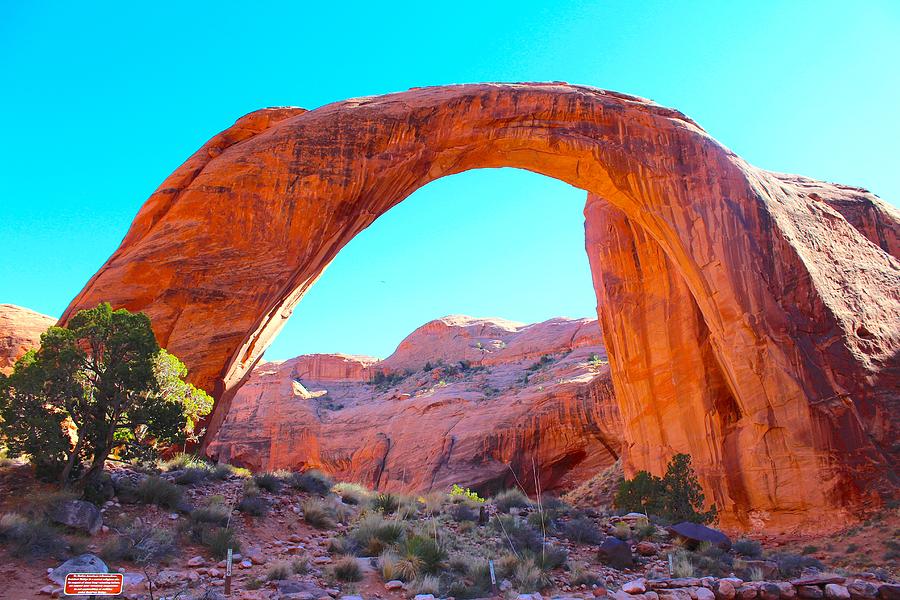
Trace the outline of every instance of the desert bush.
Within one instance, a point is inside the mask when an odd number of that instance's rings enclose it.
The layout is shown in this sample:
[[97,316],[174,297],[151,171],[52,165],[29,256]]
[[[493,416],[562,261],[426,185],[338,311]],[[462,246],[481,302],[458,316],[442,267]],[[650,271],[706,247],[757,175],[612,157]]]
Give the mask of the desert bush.
[[264,584],[264,581],[256,577],[251,577],[246,580],[243,587],[248,590],[258,590],[262,588]]
[[625,480],[621,483],[614,502],[618,509],[657,515],[672,522],[689,521],[700,523],[708,523],[716,520],[717,510],[714,504],[709,511],[703,511],[705,498],[692,466],[690,456],[686,454],[676,454],[668,464],[666,474],[661,478],[644,471],[639,471],[632,480]]
[[542,570],[533,559],[527,558],[518,562],[513,573],[513,579],[518,590],[522,592],[536,592],[545,587],[547,581]]
[[289,481],[290,485],[295,489],[308,493],[324,496],[328,494],[334,484],[333,480],[327,475],[317,470],[312,469],[301,473],[294,473],[290,476]]
[[418,566],[416,576],[424,574],[434,574],[438,572],[447,556],[446,551],[433,538],[417,535],[411,535],[402,540],[397,546],[397,551],[401,559],[405,559]]
[[168,459],[157,461],[157,466],[160,471],[167,472],[192,468],[201,468],[205,466],[205,462],[200,458],[194,455],[186,453],[178,453]]
[[528,550],[532,551],[536,551],[540,550],[543,544],[541,533],[536,530],[526,523],[518,520],[510,516],[501,516],[493,519],[493,526],[498,532],[501,539],[505,545],[509,545],[515,553],[520,554]]
[[657,527],[648,521],[646,524],[636,524],[636,528],[633,532],[634,537],[639,541],[650,539],[657,534]]
[[177,554],[178,550],[177,535],[171,531],[158,526],[145,523],[140,519],[136,519],[117,536],[107,541],[101,549],[101,556],[108,561],[128,561],[139,565],[154,564]]
[[397,543],[404,534],[405,529],[401,522],[385,520],[379,513],[373,513],[365,517],[358,522],[355,528],[350,534],[350,538],[361,555],[366,556],[376,556],[381,554],[387,546]]
[[694,577],[695,571],[693,563],[691,559],[690,553],[683,551],[676,551],[674,555],[672,555],[672,575],[675,577]]
[[291,568],[294,574],[308,574],[311,570],[309,559],[305,557],[294,559],[291,563]]
[[341,536],[329,539],[328,550],[331,554],[338,555],[347,555],[356,554],[357,550],[356,544],[349,538],[345,536]]
[[238,504],[236,509],[241,512],[253,516],[260,517],[265,516],[268,512],[270,507],[269,503],[266,499],[259,496],[244,496]]
[[388,581],[400,579],[400,574],[397,567],[398,567],[399,558],[394,552],[383,552],[378,560],[378,569],[384,581]]
[[814,558],[790,553],[776,553],[768,556],[768,559],[774,561],[778,565],[779,573],[784,577],[788,577],[799,576],[804,568],[811,568],[823,569],[824,567],[821,562]]
[[604,537],[597,526],[591,520],[586,517],[579,517],[570,520],[563,525],[562,529],[562,533],[565,538],[573,542],[581,544],[591,544],[598,545],[603,541]]
[[387,515],[396,512],[400,505],[400,500],[397,495],[385,492],[377,494],[371,501],[371,505],[372,509],[383,513]]
[[282,481],[276,474],[268,472],[254,475],[253,479],[257,487],[275,494],[281,489]]
[[175,478],[174,483],[182,485],[193,485],[206,480],[209,476],[210,472],[207,468],[189,467],[180,472]]
[[422,594],[440,595],[441,589],[440,580],[438,577],[431,575],[425,575],[413,581],[409,586],[410,592],[417,595]]
[[447,500],[448,496],[440,492],[431,492],[419,498],[419,500],[424,506],[425,513],[430,516],[435,516],[440,514],[443,508],[444,504]]
[[467,500],[477,504],[484,503],[485,499],[480,497],[477,492],[473,491],[468,488],[463,488],[457,484],[453,484],[449,493],[449,496],[452,501],[456,501],[458,499]]
[[176,509],[182,501],[183,495],[181,488],[174,484],[159,477],[151,476],[143,479],[135,491],[138,500],[146,504],[152,504],[171,509]]
[[8,546],[11,555],[18,558],[42,558],[46,557],[63,558],[68,545],[65,540],[56,529],[44,521],[28,519],[16,513],[6,513],[0,519],[0,541]]
[[332,566],[330,570],[332,576],[335,580],[343,582],[356,582],[362,580],[362,573],[356,558],[352,556],[346,556],[337,560]]
[[332,486],[331,490],[340,497],[345,504],[352,505],[360,505],[364,504],[371,498],[372,494],[368,489],[358,484],[353,483],[341,482]]
[[329,508],[322,500],[316,499],[308,499],[302,503],[303,517],[306,522],[318,529],[332,529],[335,525],[332,512]]
[[228,508],[220,504],[215,503],[211,503],[205,506],[197,508],[190,513],[190,522],[197,525],[204,524],[209,524],[224,527],[228,524],[230,515]]
[[245,480],[242,485],[242,489],[244,497],[251,496],[256,496],[260,495],[261,491],[255,480],[252,477]]
[[293,574],[293,570],[291,564],[285,561],[280,561],[271,566],[266,573],[265,579],[268,581],[273,581],[286,580]]
[[546,572],[561,567],[566,564],[568,557],[568,552],[563,548],[546,544],[544,544],[541,550],[534,552],[532,558],[536,565]]
[[593,571],[580,564],[572,568],[570,579],[572,585],[577,586],[585,585],[590,587],[602,583],[603,580]]
[[467,501],[462,503],[454,504],[448,512],[455,522],[471,521],[477,521],[479,517],[478,510],[472,506]]
[[493,502],[498,510],[505,513],[509,512],[511,508],[518,508],[530,506],[530,502],[523,492],[514,488],[500,492],[493,498]]
[[628,540],[631,536],[631,529],[629,525],[625,522],[619,521],[614,524],[613,536],[621,540]]
[[234,531],[230,528],[217,527],[208,525],[199,529],[199,540],[201,544],[209,550],[212,556],[218,559],[222,559],[226,557],[229,548],[236,552],[240,550],[241,545]]
[[757,541],[745,538],[741,538],[734,542],[732,547],[736,554],[751,558],[759,558],[762,554],[762,549],[761,544]]

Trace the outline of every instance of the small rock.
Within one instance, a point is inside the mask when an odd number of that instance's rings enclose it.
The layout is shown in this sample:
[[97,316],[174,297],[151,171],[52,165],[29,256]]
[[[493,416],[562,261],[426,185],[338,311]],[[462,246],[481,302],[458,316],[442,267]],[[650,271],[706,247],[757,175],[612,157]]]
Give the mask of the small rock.
[[713,590],[716,597],[720,600],[732,600],[736,594],[735,588],[731,581],[723,579],[714,584]]
[[80,500],[69,500],[54,505],[49,512],[50,519],[58,523],[95,535],[100,531],[103,524],[103,519],[100,510],[92,503]]
[[726,551],[730,549],[732,544],[730,538],[720,531],[697,523],[689,522],[682,522],[668,528],[668,532],[694,545],[706,542],[710,543]]
[[[436,600],[433,594],[416,594],[413,600]],[[363,600],[359,597],[350,597],[344,596],[341,600]],[[528,595],[526,600],[531,600],[530,594]]]
[[796,587],[797,593],[800,598],[808,600],[816,600],[822,598],[824,595],[822,589],[814,585],[801,585]]
[[779,582],[775,584],[779,587],[780,595],[783,600],[791,600],[796,598],[797,594],[796,590],[792,584],[788,582]]
[[699,587],[693,589],[696,596],[696,600],[715,600],[716,596],[711,590],[705,587]]
[[763,583],[759,588],[759,597],[762,600],[779,600],[781,595],[781,591],[779,587],[773,583]]
[[885,583],[879,586],[877,596],[881,600],[900,600],[900,584]]
[[108,533],[110,529],[109,528],[107,525],[102,525],[101,528],[101,532],[104,533]]
[[43,595],[52,595],[53,592],[55,588],[53,585],[48,584],[39,590],[39,593]]
[[611,536],[607,536],[600,546],[598,552],[598,556],[601,561],[608,565],[618,569],[629,568],[633,565],[633,558],[629,544]]
[[403,582],[399,580],[391,580],[385,583],[385,590],[399,590],[403,589]]
[[850,600],[850,595],[849,591],[845,586],[835,583],[829,583],[825,585],[825,596],[830,600]]
[[206,564],[206,560],[201,556],[195,556],[187,561],[187,566],[192,567],[201,567]]
[[70,573],[108,573],[108,566],[98,557],[92,554],[84,554],[68,560],[50,572],[48,576],[53,581],[59,585],[63,585],[66,577]]
[[645,556],[653,556],[658,553],[658,549],[657,545],[651,542],[647,541],[641,541],[636,545],[636,550],[640,555]]
[[646,581],[643,577],[639,579],[635,580],[624,583],[621,587],[621,591],[625,592],[629,594],[643,594],[647,589],[646,585]]
[[876,586],[871,583],[863,581],[854,581],[846,585],[852,600],[871,600],[877,597],[878,589]]
[[736,596],[742,600],[751,600],[757,597],[758,592],[756,588],[748,585],[744,585],[736,590]]
[[180,517],[179,516],[177,513],[170,513],[169,515],[169,519],[172,520],[176,520]]
[[212,578],[217,579],[215,578],[219,578],[222,576],[222,572],[217,568],[210,568],[207,572],[208,575]]

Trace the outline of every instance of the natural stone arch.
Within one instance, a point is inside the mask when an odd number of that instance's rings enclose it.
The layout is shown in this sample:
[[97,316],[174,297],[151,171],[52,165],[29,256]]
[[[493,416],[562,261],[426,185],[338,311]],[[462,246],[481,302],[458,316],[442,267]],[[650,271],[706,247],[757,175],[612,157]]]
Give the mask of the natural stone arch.
[[[483,84],[420,89],[379,97],[354,99],[307,111],[295,108],[267,109],[250,114],[206,144],[161,185],[143,207],[119,248],[63,314],[103,301],[149,313],[160,343],[184,359],[195,382],[213,391],[219,402],[208,426],[214,433],[228,408],[230,398],[303,295],[337,253],[357,233],[429,180],[475,168],[518,167],[556,178],[592,193],[585,226],[608,344],[614,352],[613,372],[624,420],[627,468],[659,468],[664,453],[683,450],[694,454],[706,488],[723,507],[725,520],[804,522],[813,509],[845,506],[871,481],[891,472],[894,461],[885,448],[896,431],[890,408],[895,406],[900,342],[900,267],[897,260],[897,213],[864,191],[779,176],[749,166],[681,113],[635,97],[565,84]],[[709,386],[695,386],[675,403],[690,408],[667,415],[683,433],[657,445],[667,427],[653,403],[666,401],[646,373],[636,378],[631,330],[670,330],[675,312],[694,328],[682,337]],[[653,313],[648,303],[626,304],[623,280],[650,292],[664,280],[667,302],[679,311]],[[674,374],[691,375],[676,363],[678,345],[668,338],[659,342]],[[637,269],[611,259],[629,249]]]

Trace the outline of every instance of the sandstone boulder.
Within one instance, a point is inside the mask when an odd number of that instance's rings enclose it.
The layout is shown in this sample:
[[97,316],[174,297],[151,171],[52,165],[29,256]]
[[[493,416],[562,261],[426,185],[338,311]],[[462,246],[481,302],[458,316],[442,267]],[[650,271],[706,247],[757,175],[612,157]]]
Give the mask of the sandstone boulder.
[[69,500],[53,505],[49,512],[49,517],[55,522],[87,533],[95,536],[100,530],[103,524],[102,512],[92,503],[80,500]]
[[56,324],[56,319],[15,305],[7,304],[0,304],[0,373],[10,373],[15,362],[29,350],[37,348],[40,344],[40,336],[51,326]]

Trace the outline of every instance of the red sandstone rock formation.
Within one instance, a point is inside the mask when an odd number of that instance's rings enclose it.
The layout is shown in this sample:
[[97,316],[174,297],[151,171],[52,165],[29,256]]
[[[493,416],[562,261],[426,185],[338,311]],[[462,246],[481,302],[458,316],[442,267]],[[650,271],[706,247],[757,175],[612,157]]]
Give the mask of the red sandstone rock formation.
[[828,527],[839,519],[821,520],[822,511],[852,510],[896,476],[897,403],[900,386],[900,262],[897,258],[898,212],[865,191],[762,171],[741,160],[681,113],[632,96],[566,84],[479,84],[420,89],[379,97],[353,99],[310,110],[279,107],[250,114],[206,144],[161,185],[142,208],[121,246],[74,300],[63,317],[103,300],[149,314],[161,343],[185,360],[194,382],[214,392],[219,402],[209,423],[210,439],[224,419],[234,393],[298,302],[338,251],[357,233],[426,182],[473,168],[519,167],[557,178],[603,199],[587,207],[586,231],[607,339],[625,430],[624,467],[658,469],[664,453],[680,449],[694,451],[708,494],[724,505],[723,521],[740,525]]
[[7,304],[0,304],[0,372],[7,374],[11,372],[16,360],[29,350],[38,347],[40,343],[40,336],[51,326],[56,324],[56,319],[18,306]]
[[[381,489],[411,492],[448,489],[454,483],[485,490],[513,486],[517,480],[531,491],[536,467],[542,489],[568,488],[612,464],[617,459],[621,427],[596,320],[557,319],[529,326],[502,320],[452,316],[430,322],[411,333],[388,359],[374,364],[371,358],[342,355],[315,355],[258,365],[234,398],[230,412],[208,450],[213,457],[258,470],[320,468],[343,480],[357,481]],[[399,381],[371,382],[377,373],[403,377]],[[538,368],[542,356],[553,357]],[[469,361],[464,371],[460,361]]]

